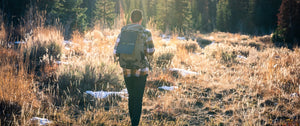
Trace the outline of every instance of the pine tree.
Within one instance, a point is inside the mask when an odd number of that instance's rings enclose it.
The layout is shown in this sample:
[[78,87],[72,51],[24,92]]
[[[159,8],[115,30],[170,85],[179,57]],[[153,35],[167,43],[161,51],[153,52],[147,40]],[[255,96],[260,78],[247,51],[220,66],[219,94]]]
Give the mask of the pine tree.
[[94,20],[96,21],[99,20],[101,24],[103,24],[105,28],[106,26],[111,27],[113,25],[115,17],[115,2],[112,0],[98,0],[96,3],[96,8],[94,12],[95,16]]
[[255,21],[257,17],[257,14],[254,12],[256,12],[257,0],[249,0],[247,4],[248,4],[246,9],[245,7],[245,9],[246,13],[244,18],[242,19],[245,19],[241,22],[243,22],[243,25],[239,27],[241,28],[239,30],[243,32],[244,33],[254,33],[256,28],[255,25],[256,22]]
[[246,29],[248,29],[247,33],[254,34],[262,35],[263,34],[271,34],[272,31],[276,28],[277,24],[277,18],[276,14],[280,11],[278,11],[281,3],[281,0],[249,0],[249,11],[248,15],[246,19],[247,24],[249,24]]
[[210,18],[208,21],[209,25],[211,25],[211,27],[209,31],[205,31],[208,32],[213,32],[216,28],[216,22],[217,10],[217,6],[218,0],[210,0],[209,3],[209,7],[208,5],[209,10],[209,14]]
[[150,20],[154,21],[152,20],[155,20],[157,9],[157,0],[149,0],[145,1],[142,1],[142,3],[143,5],[141,9],[142,9],[144,13],[143,14],[143,18],[144,16],[143,21],[146,25],[149,20]]
[[199,30],[202,31],[202,10],[201,12],[202,8],[201,10],[202,7],[200,6],[204,5],[201,3],[204,1],[192,0],[191,3],[192,6],[191,7],[192,17],[192,21],[193,25],[192,25],[195,30]]
[[217,17],[216,21],[217,29],[221,31],[229,31],[230,27],[230,19],[232,14],[230,9],[229,6],[229,0],[220,0],[217,5]]
[[65,29],[65,35],[68,39],[73,30],[78,30],[81,32],[85,31],[87,27],[86,18],[86,17],[85,13],[87,9],[86,8],[82,8],[81,6],[83,2],[82,0],[60,0],[59,2],[55,3],[54,8],[52,11],[52,14],[57,17],[59,18]]
[[147,9],[147,14],[149,18],[152,17],[156,16],[157,10],[157,0],[148,0],[147,5],[148,6]]
[[172,11],[170,6],[171,0],[162,0],[158,2],[157,21],[156,19],[158,30],[159,29],[163,31],[163,32],[167,32],[167,31],[172,24],[171,25],[171,20],[173,20],[172,17],[173,19],[171,12]]
[[294,44],[298,43],[300,37],[299,34],[299,25],[300,19],[299,21],[300,5],[300,1],[296,0],[283,0],[281,5],[280,8],[280,12],[278,15],[278,26],[273,36],[273,41],[277,42],[279,41],[284,42],[291,48],[293,45]]
[[185,29],[189,28],[189,26],[191,19],[191,13],[190,9],[191,9],[189,2],[186,0],[175,0],[170,4],[172,4],[172,8],[171,13],[173,17],[171,21],[172,21],[171,24],[172,25],[171,30],[178,30],[180,32],[184,32]]
[[97,0],[83,0],[83,6],[87,8],[86,12],[85,13],[87,17],[87,25],[90,29],[91,28],[96,24],[93,23],[95,23],[93,19],[95,18],[95,16],[94,11],[96,7],[95,5]]
[[216,4],[217,0],[200,0],[202,1],[197,0],[193,0],[192,3],[192,14],[193,26],[196,30],[200,30],[200,31],[205,33],[206,32],[211,32],[214,30],[216,15]]
[[190,0],[184,0],[186,1],[183,1],[185,5],[182,12],[184,13],[183,16],[183,23],[181,27],[181,31],[185,33],[186,34],[188,32],[192,32],[190,31],[192,27],[192,13],[191,8],[192,4],[191,6],[192,3],[188,1]]

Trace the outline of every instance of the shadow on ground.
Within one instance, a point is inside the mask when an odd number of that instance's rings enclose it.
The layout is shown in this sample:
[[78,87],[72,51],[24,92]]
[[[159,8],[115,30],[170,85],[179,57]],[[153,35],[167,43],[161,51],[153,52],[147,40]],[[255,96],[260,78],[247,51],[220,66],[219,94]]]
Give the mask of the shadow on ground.
[[213,43],[213,41],[201,38],[197,38],[196,40],[198,44],[201,48],[204,48],[209,45]]
[[0,125],[3,126],[9,125],[13,125],[14,117],[15,116],[19,115],[21,112],[21,106],[19,104],[12,102],[4,101],[0,101],[0,123],[1,121]]

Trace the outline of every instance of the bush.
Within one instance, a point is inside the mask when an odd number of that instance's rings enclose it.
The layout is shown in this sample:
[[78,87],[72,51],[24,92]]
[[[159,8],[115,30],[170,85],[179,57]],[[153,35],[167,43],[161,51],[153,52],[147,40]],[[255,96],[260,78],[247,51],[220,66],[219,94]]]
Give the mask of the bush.
[[50,42],[47,46],[49,58],[49,60],[60,60],[62,52],[62,46],[61,46],[55,42]]
[[[110,65],[103,63],[97,64],[90,62],[76,62],[76,64],[61,66],[64,67],[60,69],[63,71],[58,72],[58,82],[57,82],[59,94],[59,99],[63,99],[60,101],[70,103],[74,103],[78,104],[81,108],[85,106],[86,104],[86,100],[84,96],[84,92],[89,90],[92,91],[101,91],[99,90],[108,91],[120,91],[125,88],[124,87],[121,74],[119,73],[117,69],[117,65]],[[72,97],[69,100],[68,97]]]
[[253,47],[257,49],[257,50],[261,50],[262,49],[262,45],[258,43],[254,42],[250,42],[249,45],[251,47]]
[[18,64],[16,63],[20,63],[17,61],[22,61],[21,58],[22,60],[22,55],[21,55],[16,51],[12,49],[10,49],[2,48],[0,45],[0,66],[8,65],[9,63],[9,65],[14,63]]
[[286,32],[286,30],[284,29],[277,28],[272,37],[272,42],[275,43],[276,46],[283,46],[285,41],[285,35],[284,35]]
[[2,18],[0,15],[0,21],[3,23],[0,23],[0,46],[3,46],[7,43],[4,42],[6,38],[6,33],[5,29],[4,24],[1,19]]
[[211,41],[206,39],[198,38],[197,41],[199,44],[201,48],[204,48],[213,42]]
[[236,63],[236,59],[237,55],[235,51],[231,52],[222,52],[221,55],[221,62],[224,63],[228,64],[230,67],[232,63]]
[[[9,61],[8,63],[4,63],[0,65],[0,88],[1,86],[0,93],[0,125],[19,125],[24,123],[23,120],[24,119],[31,115],[34,110],[40,107],[41,103],[38,98],[37,95],[37,89],[33,82],[33,78],[30,77],[25,71],[26,70],[21,69],[16,72],[17,71],[14,65],[15,64],[9,64]],[[25,114],[20,114],[22,113],[27,113]]]
[[168,53],[164,53],[159,56],[156,61],[157,66],[160,67],[165,67],[169,65],[169,63],[170,65],[174,56],[174,54],[169,52]]
[[62,53],[62,48],[61,44],[57,44],[59,43],[53,40],[48,41],[50,42],[44,41],[39,41],[29,47],[24,49],[24,58],[25,56],[24,62],[29,62],[28,64],[28,68],[29,72],[41,72],[43,68],[44,69],[47,64],[52,65],[56,60],[60,60],[60,57]]
[[272,38],[272,42],[274,43],[276,47],[289,47],[287,48],[292,49],[294,44],[296,44],[291,37],[291,35],[289,35],[286,28],[277,28],[275,32],[273,34]]
[[26,36],[26,44],[23,49],[22,47],[21,50],[23,51],[24,57],[24,61],[28,66],[28,72],[32,72],[40,76],[44,74],[45,72],[44,70],[47,65],[52,65],[56,60],[60,60],[61,54],[62,54],[62,50],[63,44],[62,46],[63,39],[62,35],[58,29],[54,27],[49,27],[45,28],[41,27],[39,27],[32,30],[33,31],[31,35]]
[[189,42],[183,42],[185,43],[181,43],[179,46],[185,49],[189,52],[190,52],[194,53],[198,48],[198,44],[197,43]]

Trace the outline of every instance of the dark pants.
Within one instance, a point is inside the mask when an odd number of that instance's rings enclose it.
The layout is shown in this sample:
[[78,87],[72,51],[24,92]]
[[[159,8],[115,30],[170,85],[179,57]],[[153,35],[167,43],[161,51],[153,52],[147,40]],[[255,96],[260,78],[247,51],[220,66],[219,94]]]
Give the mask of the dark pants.
[[138,126],[139,124],[140,119],[141,115],[142,107],[142,103],[145,86],[146,81],[147,77],[148,76],[143,76],[139,77],[125,77],[124,80],[125,78],[126,87],[128,91],[129,97],[129,102],[128,104],[129,108],[129,112],[131,120],[131,122],[132,126]]

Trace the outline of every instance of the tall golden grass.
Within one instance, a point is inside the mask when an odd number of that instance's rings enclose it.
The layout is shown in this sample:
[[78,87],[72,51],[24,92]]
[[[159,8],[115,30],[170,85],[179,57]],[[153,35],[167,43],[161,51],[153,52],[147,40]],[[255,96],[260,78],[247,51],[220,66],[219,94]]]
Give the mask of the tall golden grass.
[[7,35],[6,32],[3,21],[3,15],[0,15],[0,23],[1,21],[0,26],[0,44],[2,45],[6,44],[4,43]]

